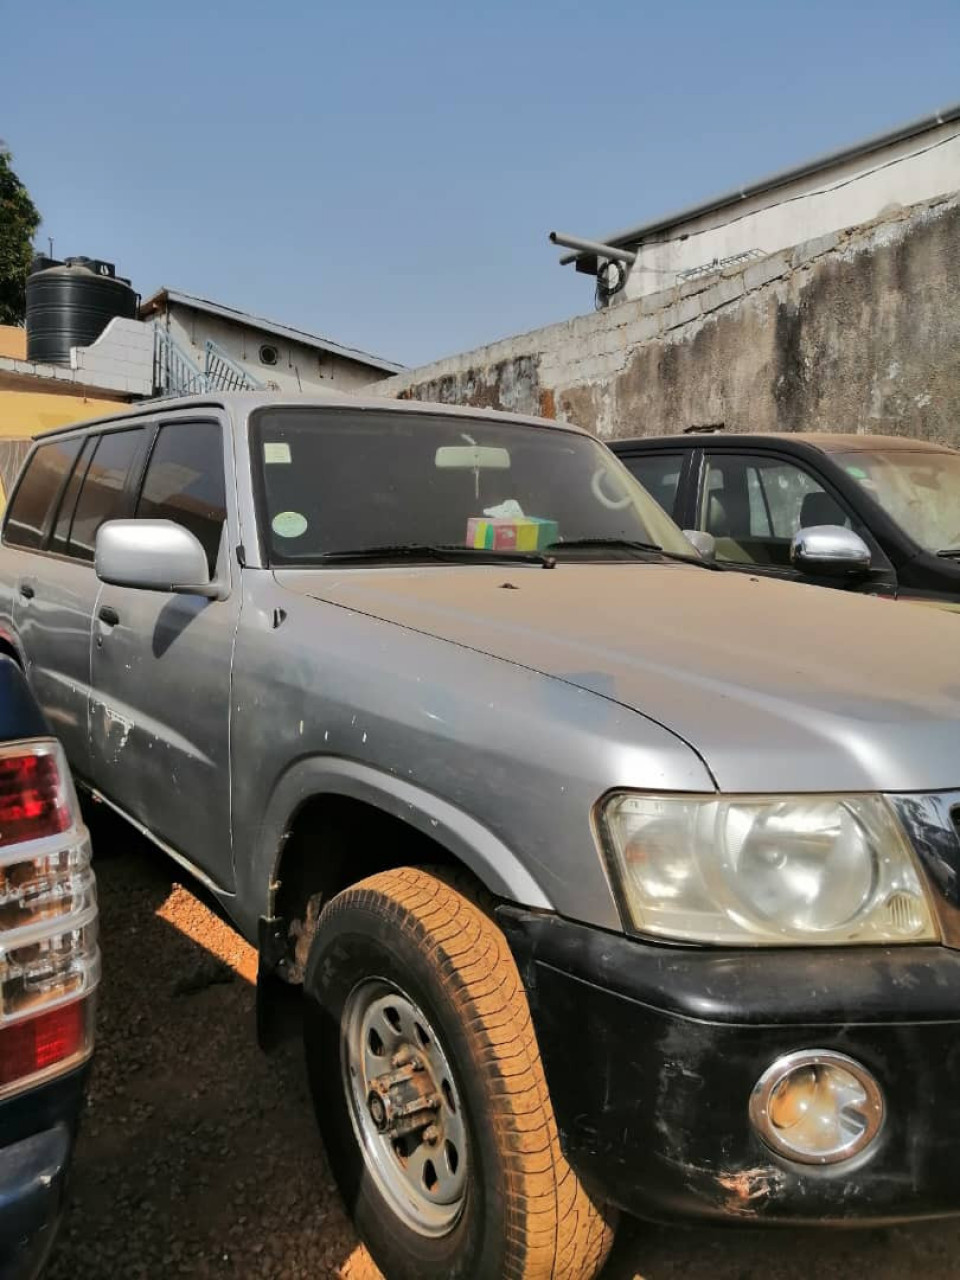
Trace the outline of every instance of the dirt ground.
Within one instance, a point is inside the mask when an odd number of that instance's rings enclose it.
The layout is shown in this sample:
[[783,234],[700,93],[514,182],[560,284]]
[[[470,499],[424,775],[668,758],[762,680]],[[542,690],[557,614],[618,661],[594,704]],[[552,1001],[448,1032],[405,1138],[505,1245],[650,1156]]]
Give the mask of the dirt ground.
[[[178,869],[114,820],[99,815],[96,827],[105,973],[100,1002],[98,1048],[75,1168],[73,1201],[47,1275],[49,1280],[138,1280],[178,1276],[368,1280],[378,1275],[341,1209],[316,1133],[298,1043],[292,1040],[267,1057],[257,1049],[254,1026],[254,952],[181,881]],[[622,1231],[604,1280],[858,1280],[866,1274],[873,1280],[960,1277],[960,1224],[924,1224],[912,1228],[836,1233],[809,1231],[666,1230],[630,1223]]]

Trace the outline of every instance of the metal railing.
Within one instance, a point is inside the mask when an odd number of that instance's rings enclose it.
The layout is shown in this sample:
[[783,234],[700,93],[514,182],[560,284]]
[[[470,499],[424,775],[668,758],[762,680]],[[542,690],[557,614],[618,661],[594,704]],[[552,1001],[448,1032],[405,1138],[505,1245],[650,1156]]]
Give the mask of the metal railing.
[[155,323],[154,330],[154,394],[164,396],[179,396],[202,393],[207,390],[204,373],[185,350],[173,339],[165,328]]
[[179,344],[161,324],[154,324],[154,395],[172,397],[221,391],[261,390],[265,385],[246,370],[212,340],[207,340],[204,349],[204,364],[202,369],[192,355]]
[[265,386],[211,340],[206,340],[205,348],[204,372],[207,384],[206,390],[230,391],[251,390],[261,390]]

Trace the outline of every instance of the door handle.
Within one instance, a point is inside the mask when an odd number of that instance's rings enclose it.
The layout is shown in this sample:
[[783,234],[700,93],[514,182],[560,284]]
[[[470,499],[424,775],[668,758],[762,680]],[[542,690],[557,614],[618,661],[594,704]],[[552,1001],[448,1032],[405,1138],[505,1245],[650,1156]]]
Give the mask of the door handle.
[[25,599],[29,600],[34,598],[36,593],[34,587],[30,584],[22,581],[19,586],[20,595]]
[[105,624],[112,627],[118,625],[120,621],[120,617],[116,609],[110,606],[105,605],[100,607],[98,614],[99,619]]

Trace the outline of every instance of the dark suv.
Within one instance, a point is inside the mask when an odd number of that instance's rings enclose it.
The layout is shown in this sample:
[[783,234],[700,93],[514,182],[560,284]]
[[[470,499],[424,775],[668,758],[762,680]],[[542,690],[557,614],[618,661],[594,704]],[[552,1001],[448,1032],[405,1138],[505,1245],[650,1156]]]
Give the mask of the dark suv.
[[[730,434],[719,431],[613,441],[610,447],[671,516],[685,529],[702,531],[714,537],[717,562],[732,569],[815,582],[856,591],[960,609],[960,452],[946,447],[900,437],[828,434]],[[841,527],[859,535],[871,553],[862,565],[819,563],[797,556],[797,534],[822,526]]]

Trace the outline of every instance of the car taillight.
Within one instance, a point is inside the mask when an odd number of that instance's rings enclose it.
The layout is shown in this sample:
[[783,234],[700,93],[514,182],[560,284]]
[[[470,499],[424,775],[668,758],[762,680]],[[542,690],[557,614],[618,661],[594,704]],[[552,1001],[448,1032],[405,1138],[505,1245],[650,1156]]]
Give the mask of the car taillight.
[[38,741],[0,748],[0,1097],[40,1082],[83,1061],[93,1049],[92,994],[101,974],[97,939],[97,904],[88,833],[82,822],[62,750],[56,742]]
[[59,833],[68,829],[72,823],[69,800],[61,786],[57,760],[54,754],[21,753],[19,748],[17,754],[0,756],[0,846]]

